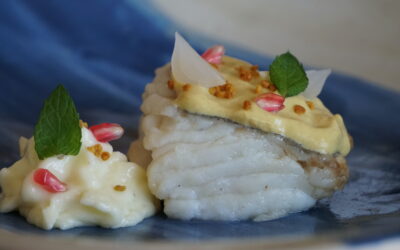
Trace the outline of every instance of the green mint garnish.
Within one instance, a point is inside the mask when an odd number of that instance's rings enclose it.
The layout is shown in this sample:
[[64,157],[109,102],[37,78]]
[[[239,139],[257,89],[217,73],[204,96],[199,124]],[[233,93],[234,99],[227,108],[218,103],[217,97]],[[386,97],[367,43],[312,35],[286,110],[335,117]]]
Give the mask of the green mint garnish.
[[301,63],[289,51],[283,54],[276,57],[272,63],[269,68],[269,75],[272,82],[277,88],[279,92],[282,96],[287,97],[294,96],[304,91],[308,84],[308,79],[304,69]]
[[77,112],[74,104],[66,89],[62,85],[58,85],[48,98],[45,100],[44,105],[40,113],[39,119],[35,127],[34,133],[35,147],[38,157],[42,160],[49,157],[62,154],[65,155],[76,155],[79,153],[81,145],[81,129],[79,123],[79,115]]

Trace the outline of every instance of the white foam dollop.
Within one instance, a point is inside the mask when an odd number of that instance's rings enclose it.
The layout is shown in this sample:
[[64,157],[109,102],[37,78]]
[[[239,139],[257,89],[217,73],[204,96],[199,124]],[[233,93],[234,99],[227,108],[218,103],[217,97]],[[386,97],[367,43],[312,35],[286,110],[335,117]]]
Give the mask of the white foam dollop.
[[[115,151],[109,143],[103,143],[98,141],[89,129],[82,128],[82,144],[79,154],[75,156],[67,155],[61,157],[55,156],[40,160],[35,150],[34,137],[20,139],[21,159],[8,168],[0,169],[0,187],[2,191],[0,195],[0,212],[8,212],[17,209],[31,223],[39,227],[46,229],[58,228],[63,229],[86,225],[97,225],[109,228],[114,228],[134,225],[156,212],[156,203],[147,186],[146,170],[134,163],[128,162],[126,158],[122,153]],[[34,181],[33,174],[38,168],[50,170],[59,180],[67,185],[67,190],[63,192],[53,193],[48,192]],[[97,144],[101,145],[102,149],[110,154],[110,158],[106,160],[100,159],[87,148]],[[113,188],[117,185],[125,186],[125,190],[120,192]]]

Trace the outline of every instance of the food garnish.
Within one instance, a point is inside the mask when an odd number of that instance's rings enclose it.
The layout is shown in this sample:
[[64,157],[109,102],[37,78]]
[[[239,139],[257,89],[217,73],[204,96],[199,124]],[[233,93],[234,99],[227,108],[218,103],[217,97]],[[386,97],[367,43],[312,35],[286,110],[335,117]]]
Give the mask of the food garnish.
[[270,78],[272,82],[277,88],[280,94],[284,97],[288,97],[297,95],[304,91],[307,87],[308,83],[308,79],[303,67],[301,63],[289,51],[283,54],[276,57],[272,63],[269,68],[269,72]]
[[271,83],[265,80],[261,80],[260,85],[261,83],[261,86],[268,89],[270,87]]
[[225,83],[225,84],[209,88],[209,92],[210,94],[216,96],[214,97],[229,99],[233,97],[235,93],[235,90],[232,84],[228,82]]
[[225,51],[224,47],[220,45],[216,45],[206,50],[201,56],[203,59],[212,64],[219,64],[222,62],[222,58],[225,52]]
[[126,186],[122,185],[115,185],[114,188],[115,191],[117,191],[121,192],[126,190]]
[[239,74],[240,79],[242,79],[244,81],[249,81],[247,82],[251,81],[254,75],[254,69],[241,66],[237,68],[237,70]]
[[225,80],[215,68],[214,68],[195,51],[177,32],[175,35],[175,44],[172,56],[171,62],[172,74],[175,80],[182,83],[187,83],[196,84],[200,85],[204,87],[210,87],[224,84]]
[[103,161],[105,161],[109,159],[110,157],[110,153],[105,151],[101,153],[101,156],[100,156]]
[[250,110],[251,108],[251,102],[247,100],[243,102],[243,109],[246,110]]
[[293,109],[295,113],[300,115],[305,113],[306,111],[306,110],[303,106],[299,105],[295,105],[294,104]]
[[174,82],[172,80],[168,80],[167,83],[168,88],[172,90],[174,89]]
[[260,84],[256,86],[255,91],[256,94],[260,94],[262,90],[262,85]]
[[304,96],[309,99],[311,99],[315,98],[319,95],[322,90],[326,80],[332,71],[329,69],[325,69],[323,70],[307,70],[306,73],[309,80],[309,83],[306,89],[302,94]]
[[186,84],[182,86],[183,91],[189,91],[191,87],[191,85],[190,84]]
[[263,94],[255,98],[255,100],[254,100],[259,107],[266,111],[271,112],[275,112],[280,110],[284,108],[285,107],[283,103],[284,103],[285,98],[281,96],[273,93],[265,93],[267,94]]
[[79,119],[79,115],[76,110],[74,103],[67,91],[62,85],[58,85],[48,98],[45,100],[44,105],[40,113],[39,119],[35,127],[34,133],[35,143],[35,149],[40,160],[42,160],[49,157],[62,154],[65,155],[77,155],[79,152],[81,144],[81,131]]
[[88,123],[83,121],[84,120],[79,120],[79,124],[81,128],[84,127],[84,128],[88,128]]
[[59,180],[57,177],[48,170],[46,169],[40,168],[36,170],[35,170],[33,174],[33,180],[38,184],[44,189],[49,192],[54,193],[63,192],[67,190],[67,185]]
[[87,148],[88,151],[92,153],[97,157],[101,157],[101,153],[103,152],[103,146],[102,148],[101,144],[95,144],[95,145],[88,147]]
[[101,124],[95,125],[88,128],[90,129],[93,134],[99,142],[107,142],[111,141],[116,140],[122,137],[124,130],[119,124],[113,123],[103,123]]
[[307,106],[311,109],[309,110],[313,110],[315,107],[314,103],[311,101],[306,101]]

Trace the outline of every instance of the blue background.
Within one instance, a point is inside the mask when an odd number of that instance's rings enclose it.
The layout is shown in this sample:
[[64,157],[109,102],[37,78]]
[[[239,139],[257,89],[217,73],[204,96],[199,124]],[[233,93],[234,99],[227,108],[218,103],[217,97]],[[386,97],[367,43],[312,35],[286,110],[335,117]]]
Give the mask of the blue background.
[[[114,146],[125,153],[129,143],[135,137],[143,88],[154,76],[154,69],[169,61],[173,47],[173,34],[177,30],[200,52],[218,42],[184,30],[156,11],[151,4],[140,1],[93,0],[89,1],[0,1],[0,166],[7,166],[18,159],[17,140],[20,135],[30,136],[43,102],[57,84],[62,83],[70,92],[83,119],[90,123],[107,122],[120,122],[127,130],[126,136]],[[342,114],[350,133],[354,137],[355,147],[348,159],[351,175],[350,182],[344,190],[335,194],[332,198],[323,200],[313,209],[274,221],[257,223],[248,221],[242,222],[179,221],[168,219],[161,215],[153,217],[134,227],[115,230],[109,230],[92,227],[75,229],[62,232],[57,230],[45,232],[26,223],[23,218],[15,213],[0,215],[0,228],[44,234],[57,234],[111,237],[126,240],[150,240],[155,239],[178,240],[197,240],[240,237],[270,237],[286,235],[301,235],[312,236],[333,233],[340,239],[351,242],[363,242],[372,236],[376,238],[400,234],[400,95],[375,86],[362,80],[334,73],[330,76],[320,97],[333,112]],[[224,43],[229,55],[242,58],[266,70],[272,59]]]

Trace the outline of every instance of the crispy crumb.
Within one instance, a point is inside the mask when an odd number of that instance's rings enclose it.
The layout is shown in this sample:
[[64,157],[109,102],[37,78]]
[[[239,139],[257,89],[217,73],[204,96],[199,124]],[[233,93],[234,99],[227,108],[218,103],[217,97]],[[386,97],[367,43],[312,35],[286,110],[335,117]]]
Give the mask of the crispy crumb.
[[174,88],[174,81],[170,80],[168,80],[167,84],[169,89],[173,90]]
[[268,87],[272,84],[266,80],[261,80],[260,83],[261,86],[268,89]]
[[117,191],[121,192],[126,190],[126,186],[124,185],[115,185],[114,188],[115,191]]
[[276,91],[276,89],[277,89],[275,85],[271,83],[268,87],[268,89],[272,92]]
[[242,80],[247,81],[251,81],[253,76],[252,72],[251,70],[246,68],[242,66],[241,66],[237,68],[237,70],[239,74],[239,76]]
[[95,144],[95,145],[88,147],[87,146],[87,150],[93,153],[96,157],[100,157],[103,150],[102,146],[99,144]]
[[235,94],[235,90],[232,84],[228,82],[226,82],[226,84],[213,87],[209,88],[209,92],[210,94],[219,98],[222,98],[229,99],[233,98]]
[[108,160],[110,157],[110,153],[105,151],[104,152],[101,144],[95,144],[95,145],[88,147],[87,148],[88,151],[93,153],[95,156],[100,158],[104,161]]
[[313,110],[315,107],[314,103],[311,101],[306,101],[307,104],[310,109]]
[[226,91],[224,95],[224,98],[229,99],[233,97],[233,93],[231,92]]
[[259,68],[258,65],[254,65],[250,67],[250,70],[253,77],[258,78],[260,75],[258,69]]
[[251,102],[247,100],[243,102],[243,109],[246,110],[250,110],[251,108]]
[[82,127],[88,128],[88,123],[81,120],[79,120],[79,125],[82,129]]
[[191,85],[189,84],[184,84],[182,87],[183,91],[189,91],[191,87]]
[[259,66],[257,65],[252,65],[250,68],[251,71],[258,71]]
[[262,86],[260,84],[256,86],[255,91],[256,94],[260,94],[262,90]]
[[104,161],[108,160],[110,157],[110,153],[105,151],[101,153],[101,159]]
[[225,85],[222,85],[222,89],[223,88],[226,90],[230,90],[234,87],[233,86],[231,83],[227,82],[226,83]]
[[225,94],[226,93],[217,91],[215,95],[216,97],[221,98],[225,98]]
[[305,113],[305,111],[306,111],[304,107],[300,105],[295,105],[294,104],[293,109],[295,113],[300,115]]

